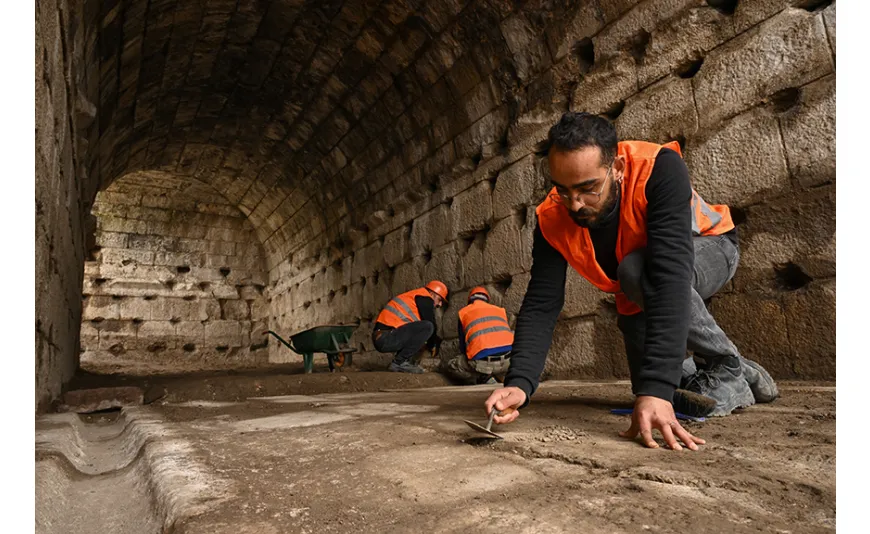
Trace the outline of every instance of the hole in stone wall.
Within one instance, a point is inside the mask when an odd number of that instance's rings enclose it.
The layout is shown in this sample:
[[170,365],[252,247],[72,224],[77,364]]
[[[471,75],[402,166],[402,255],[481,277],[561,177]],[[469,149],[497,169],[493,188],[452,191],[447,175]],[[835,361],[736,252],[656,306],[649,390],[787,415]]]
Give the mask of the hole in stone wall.
[[[380,273],[376,271],[372,277],[372,280],[373,284],[377,285],[379,283]],[[393,267],[389,268],[392,269],[392,268]]]
[[188,295],[182,298],[186,301],[191,301],[195,300],[196,297],[193,295]]
[[833,2],[833,0],[807,0],[796,6],[802,9],[813,12],[816,11],[820,11],[830,6]]
[[325,274],[327,269],[328,268],[324,266],[324,267],[321,268],[320,273],[321,274]]
[[482,151],[483,150],[478,150],[471,158],[476,168],[479,165],[483,158]]
[[336,293],[334,290],[330,290],[327,297],[327,302],[331,302],[335,297]]
[[268,347],[268,338],[265,338],[263,342],[262,343],[252,344],[250,345],[250,349],[253,351],[263,349]]
[[432,251],[428,249],[425,249],[422,255],[422,258],[424,262],[424,264],[427,264],[431,262],[432,256]]
[[303,308],[306,309],[308,309],[312,304],[312,302],[310,301],[305,301],[303,304]]
[[512,284],[512,277],[507,276],[494,281],[493,283],[498,291],[503,294],[509,289]]
[[361,277],[360,279],[360,283],[362,288],[365,288],[367,283],[367,279],[365,277]]
[[348,293],[348,286],[346,285],[342,285],[340,289],[342,295],[347,295]]
[[181,318],[177,317],[173,317],[168,321],[172,324],[176,324],[180,322],[181,322]]
[[226,277],[231,273],[231,269],[227,267],[223,267],[219,269],[220,274],[225,277]]
[[138,325],[144,322],[145,321],[141,318],[137,318],[139,317],[132,319],[132,323],[135,325]]
[[90,261],[97,261],[97,255],[102,249],[102,247],[98,246],[92,246],[88,251],[88,256],[87,260]]
[[732,220],[736,227],[746,222],[747,218],[747,214],[745,209],[734,207],[729,207]]
[[188,266],[178,266],[176,270],[177,270],[177,273],[181,274],[190,272],[190,267]]
[[466,254],[474,242],[475,240],[475,234],[472,235],[461,237],[461,252],[463,256]]
[[394,217],[396,213],[394,207],[390,206],[389,206],[386,211],[387,211],[388,217],[392,218],[393,217]]
[[641,30],[641,32],[634,37],[630,42],[629,52],[638,64],[643,64],[647,49],[648,46],[651,40],[651,34],[645,30]]
[[707,4],[723,14],[730,15],[734,14],[739,0],[707,0]]
[[587,37],[576,42],[572,51],[577,55],[581,63],[581,71],[589,71],[594,64],[595,59],[594,48],[594,44],[591,38]]
[[799,103],[801,96],[801,89],[792,87],[774,93],[770,98],[770,102],[772,103],[774,111],[778,113],[782,113],[794,107]]
[[95,285],[99,286],[104,284],[107,280],[106,278],[95,278],[93,281],[94,285]]
[[102,317],[96,317],[91,320],[92,325],[93,324],[98,324],[104,321],[105,319]]
[[626,104],[624,100],[620,101],[604,112],[601,115],[605,117],[611,121],[615,121],[622,113],[624,109]]
[[316,299],[315,303],[318,304],[322,303],[321,302],[321,298],[317,298],[319,299]]
[[123,259],[121,263],[122,266],[127,266],[135,262],[131,259]]
[[115,301],[119,301],[124,299],[124,297],[119,295],[113,295],[112,294],[111,299]]
[[147,347],[148,351],[153,353],[154,352],[161,352],[166,350],[168,345],[164,342],[156,342],[151,344]]
[[196,345],[192,343],[189,343],[182,346],[184,352],[192,352],[196,350]]
[[174,280],[166,280],[168,281],[164,281],[163,284],[166,288],[171,290],[172,289],[175,287],[176,283]]
[[676,135],[674,140],[677,142],[680,148],[680,151],[684,156],[686,152],[686,139],[684,135],[680,134]]
[[427,185],[427,189],[428,189],[430,193],[435,193],[438,189],[438,183],[437,178],[438,177],[430,179],[430,180]]
[[498,173],[496,172],[491,175],[488,179],[488,180],[490,187],[490,191],[494,191],[495,188],[498,181]]
[[145,295],[144,298],[145,301],[151,301],[155,299],[156,297],[153,295]]
[[813,281],[813,278],[803,271],[801,267],[791,262],[787,262],[783,264],[774,264],[775,281],[778,288],[789,291],[800,289]]
[[687,79],[693,78],[700,70],[704,62],[704,58],[699,58],[679,66],[676,71],[677,74],[680,78]]
[[119,343],[120,344],[116,344],[112,345],[109,349],[109,352],[116,356],[122,354],[126,352],[124,345]]
[[229,347],[225,345],[221,345],[216,347],[216,351],[221,352],[225,352],[229,350]]
[[198,285],[199,289],[203,291],[208,291],[212,285],[208,282],[200,282]]

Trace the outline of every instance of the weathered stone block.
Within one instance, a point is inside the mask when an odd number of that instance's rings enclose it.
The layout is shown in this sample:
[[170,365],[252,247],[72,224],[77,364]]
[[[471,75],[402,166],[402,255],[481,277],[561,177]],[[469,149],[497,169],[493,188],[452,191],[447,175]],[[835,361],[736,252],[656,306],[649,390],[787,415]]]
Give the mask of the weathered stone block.
[[688,137],[698,130],[698,114],[695,108],[691,80],[670,76],[651,86],[628,100],[623,111],[616,120],[615,123],[620,139],[635,139],[662,143],[674,140],[681,136]]
[[574,89],[571,104],[571,110],[579,112],[585,111],[591,113],[598,114],[606,112],[638,92],[638,85],[637,68],[634,60],[628,53],[622,53],[601,61],[581,79]]
[[803,379],[835,380],[836,376],[836,292],[835,281],[831,280],[808,286],[805,290],[794,291],[783,295],[784,313],[787,324],[792,353],[794,375]]
[[544,162],[539,162],[535,156],[529,155],[500,171],[492,195],[494,220],[499,220],[512,214],[518,209],[525,210],[526,206],[535,205],[542,199],[547,186],[546,181],[539,167]]
[[129,343],[137,337],[137,328],[131,321],[106,320],[96,325],[99,332],[100,343],[99,348],[103,350],[108,350],[117,344],[123,345]]
[[524,225],[526,221],[524,217],[513,216],[497,222],[491,231],[487,235],[484,253],[485,269],[486,280],[496,281],[529,270],[531,266],[531,229]]
[[89,320],[101,318],[104,319],[119,319],[119,301],[115,300],[108,296],[90,296],[85,301],[83,309],[83,320]]
[[455,196],[450,209],[450,217],[453,222],[455,234],[460,236],[473,234],[483,229],[491,222],[493,214],[492,197],[492,187],[488,181],[482,181],[465,191]]
[[558,62],[570,53],[577,41],[595,35],[604,25],[603,17],[597,8],[596,2],[576,2],[564,15],[556,20],[547,30],[545,35],[553,61]]
[[733,14],[734,23],[737,33],[741,33],[753,26],[770,18],[788,7],[805,4],[808,0],[740,0],[737,4]]
[[790,186],[790,180],[776,119],[766,109],[760,108],[739,116],[725,123],[722,127],[705,138],[693,138],[684,154],[694,188],[709,203],[742,206],[758,201],[769,194],[785,190]]
[[486,238],[485,234],[481,232],[469,243],[465,241],[460,241],[460,249],[463,249],[459,259],[459,265],[460,287],[467,288],[480,284],[486,279],[485,258],[485,248]]
[[746,223],[740,226],[741,260],[734,281],[737,290],[788,288],[803,285],[809,278],[826,278],[836,275],[836,222],[835,185],[794,193],[783,198],[748,210]]
[[385,267],[384,258],[380,242],[376,241],[357,251],[354,255],[351,273],[352,280],[358,280],[372,275]]
[[140,325],[139,325],[137,337],[141,339],[161,338],[174,339],[176,332],[176,324],[170,321],[154,320],[144,322]]
[[212,321],[205,324],[205,343],[218,346],[223,345],[233,347],[241,346],[241,325],[236,321],[220,321]]
[[456,234],[454,227],[454,222],[449,208],[445,204],[440,204],[435,208],[430,210],[414,220],[411,232],[410,241],[411,256],[415,257],[440,246],[451,240]]
[[776,92],[805,84],[833,71],[832,59],[821,15],[809,13],[799,9],[788,9],[711,52],[698,74],[692,79],[702,127],[706,128],[764,101]]
[[426,283],[423,279],[422,272],[423,263],[422,258],[418,257],[396,266],[393,274],[391,290],[391,297],[407,291],[421,287]]
[[243,300],[229,300],[221,302],[221,315],[223,319],[239,321],[250,319],[250,310],[247,302]]
[[195,315],[191,308],[192,302],[186,301],[180,298],[159,298],[151,301],[151,319],[156,320],[185,319],[194,317]]
[[147,301],[140,297],[134,297],[128,296],[119,301],[119,318],[123,320],[136,319],[143,320],[147,320],[151,319],[151,301]]
[[187,343],[202,344],[204,341],[205,326],[199,321],[181,321],[176,324],[175,336],[178,338],[180,343]]
[[565,378],[588,377],[594,374],[592,370],[596,364],[596,354],[594,342],[594,323],[592,319],[581,318],[557,322],[553,337],[553,342],[550,349],[543,375],[548,378]]
[[480,154],[484,146],[498,141],[507,130],[509,125],[507,106],[502,106],[480,119],[455,138],[454,145],[457,159],[468,158]]
[[789,326],[778,295],[752,294],[742,294],[736,293],[714,298],[711,307],[711,311],[720,327],[734,343],[743,356],[759,363],[775,377],[794,377],[793,368],[792,353],[789,340]]
[[534,75],[550,65],[551,61],[548,49],[539,32],[534,29],[524,15],[519,13],[509,17],[501,22],[501,30],[513,57],[517,75],[521,81],[525,82],[531,79]]
[[[595,47],[595,60],[597,64],[601,59],[609,57],[630,46],[640,39],[643,34],[652,32],[663,21],[668,20],[687,8],[704,5],[704,0],[650,0],[642,2],[620,17],[618,23],[610,24],[593,39]],[[615,2],[608,0],[600,4],[604,14],[606,23],[612,21],[615,14],[636,2],[622,0]]]
[[429,262],[422,267],[422,278],[424,283],[431,280],[439,280],[446,284],[450,291],[455,290],[459,284],[460,270],[460,265],[458,253],[454,244],[449,244],[433,253]]
[[836,180],[836,113],[835,76],[829,76],[802,88],[799,102],[782,117],[781,123],[788,163],[792,175],[805,187],[809,187]]
[[411,226],[404,226],[387,234],[381,247],[384,261],[389,267],[393,267],[410,258],[410,251],[409,242]]
[[701,59],[711,50],[730,39],[735,35],[731,17],[709,7],[689,8],[653,31],[643,61],[638,67],[638,83],[642,88],[667,75],[684,69],[693,61]]
[[565,298],[565,303],[560,316],[562,318],[570,318],[594,314],[598,311],[601,300],[604,298],[605,294],[577,273],[574,269],[568,266],[566,275]]
[[531,277],[531,273],[520,273],[512,277],[510,285],[505,293],[503,300],[502,305],[509,314],[518,314],[522,304]]
[[833,54],[836,55],[836,1],[823,11],[823,16],[828,35],[829,42]]

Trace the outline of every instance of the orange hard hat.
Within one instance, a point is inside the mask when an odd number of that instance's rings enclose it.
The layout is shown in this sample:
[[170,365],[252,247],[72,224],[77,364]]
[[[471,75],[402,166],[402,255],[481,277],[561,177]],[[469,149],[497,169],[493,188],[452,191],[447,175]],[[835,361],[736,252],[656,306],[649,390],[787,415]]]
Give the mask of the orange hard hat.
[[425,288],[431,291],[442,298],[445,302],[447,301],[448,291],[447,286],[442,282],[437,280],[433,280],[426,284]]
[[487,290],[481,286],[473,288],[469,294],[468,300],[469,304],[473,299],[473,297],[478,296],[483,296],[485,301],[489,302],[490,296]]

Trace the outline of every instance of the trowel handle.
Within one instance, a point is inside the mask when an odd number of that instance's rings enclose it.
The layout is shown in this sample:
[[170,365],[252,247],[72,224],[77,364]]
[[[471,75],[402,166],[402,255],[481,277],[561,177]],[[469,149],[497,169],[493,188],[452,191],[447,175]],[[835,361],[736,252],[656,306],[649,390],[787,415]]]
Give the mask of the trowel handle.
[[488,423],[486,429],[490,432],[496,414],[503,416],[507,415],[515,411],[516,409],[512,407],[507,408],[499,413],[493,406],[493,408],[490,413]]

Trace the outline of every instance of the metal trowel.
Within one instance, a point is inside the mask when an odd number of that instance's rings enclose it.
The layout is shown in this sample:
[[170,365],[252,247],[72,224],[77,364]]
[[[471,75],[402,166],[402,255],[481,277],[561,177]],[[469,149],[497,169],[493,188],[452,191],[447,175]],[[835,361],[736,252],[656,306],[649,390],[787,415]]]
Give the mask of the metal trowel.
[[507,415],[516,410],[513,408],[508,408],[499,413],[494,407],[491,411],[488,421],[487,426],[485,427],[471,421],[465,420],[464,422],[470,427],[475,430],[483,433],[495,439],[503,439],[503,437],[491,431],[495,415],[497,414],[503,416]]

